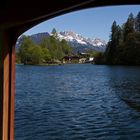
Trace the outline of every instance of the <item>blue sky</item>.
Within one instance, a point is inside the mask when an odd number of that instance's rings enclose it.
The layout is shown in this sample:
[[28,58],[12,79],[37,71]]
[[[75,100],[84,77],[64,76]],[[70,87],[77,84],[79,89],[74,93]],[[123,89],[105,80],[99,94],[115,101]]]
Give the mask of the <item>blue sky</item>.
[[118,6],[106,7],[92,8],[69,13],[64,15],[59,16],[41,23],[24,33],[26,35],[31,35],[36,33],[45,32],[51,32],[53,28],[56,28],[57,31],[61,31],[68,30],[73,31],[86,37],[93,37],[93,38],[97,37],[105,40],[108,41],[111,29],[111,27],[112,23],[115,19],[119,25],[121,25],[126,21],[128,16],[132,11],[135,17],[140,10],[140,6],[136,5],[134,6],[128,5],[130,6]]

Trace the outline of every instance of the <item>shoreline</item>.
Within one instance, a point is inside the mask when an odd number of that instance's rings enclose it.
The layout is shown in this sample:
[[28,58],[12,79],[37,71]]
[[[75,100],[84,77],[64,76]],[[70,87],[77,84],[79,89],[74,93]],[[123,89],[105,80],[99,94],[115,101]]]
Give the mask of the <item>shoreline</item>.
[[16,65],[30,66],[58,66],[65,65],[78,64],[92,64],[95,65],[92,63],[66,63],[54,64],[56,63],[50,64],[28,64],[16,63]]

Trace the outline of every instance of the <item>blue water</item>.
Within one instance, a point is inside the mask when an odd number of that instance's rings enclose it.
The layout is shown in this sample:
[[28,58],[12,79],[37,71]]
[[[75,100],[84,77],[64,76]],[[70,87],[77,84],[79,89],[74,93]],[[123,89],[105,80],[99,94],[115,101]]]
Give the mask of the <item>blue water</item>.
[[15,140],[140,140],[140,67],[116,66],[110,66],[86,64],[70,64],[72,65],[52,66],[32,66],[16,65],[16,79],[15,112]]

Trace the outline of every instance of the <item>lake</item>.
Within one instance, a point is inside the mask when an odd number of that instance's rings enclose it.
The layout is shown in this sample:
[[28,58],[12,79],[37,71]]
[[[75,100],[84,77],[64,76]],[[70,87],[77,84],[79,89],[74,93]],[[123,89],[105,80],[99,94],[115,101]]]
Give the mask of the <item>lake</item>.
[[54,66],[32,66],[16,65],[16,82],[15,105],[15,140],[127,140],[125,139],[134,140],[140,140],[140,67],[126,66],[107,66],[103,65],[81,64],[66,64],[68,65]]

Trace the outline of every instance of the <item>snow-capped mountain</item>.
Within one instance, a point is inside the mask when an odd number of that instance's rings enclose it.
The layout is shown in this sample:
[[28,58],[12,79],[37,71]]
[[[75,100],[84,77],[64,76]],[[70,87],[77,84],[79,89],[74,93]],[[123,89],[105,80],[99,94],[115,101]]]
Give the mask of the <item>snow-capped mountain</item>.
[[[100,51],[104,52],[106,48],[106,42],[100,39],[96,38],[86,38],[78,34],[71,31],[65,31],[61,32],[57,32],[56,38],[60,40],[64,39],[69,43],[72,48],[74,52],[84,52],[88,50],[91,50]],[[43,32],[43,33],[34,34],[30,36],[29,36],[34,43],[36,44],[40,44],[43,38],[47,37],[52,36],[52,34],[47,32]],[[18,50],[18,46],[19,46],[23,38],[23,36],[21,36],[17,41],[16,46],[16,50]]]
[[58,32],[57,34],[57,38],[60,40],[65,39],[71,46],[74,50],[75,51],[81,51],[83,52],[87,50],[93,50],[100,51],[104,52],[106,48],[106,43],[105,41],[98,38],[86,38],[82,36],[71,31],[65,31],[61,32]]

